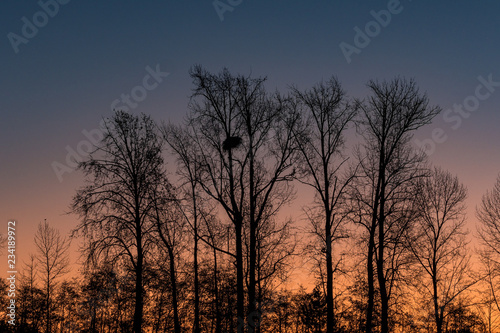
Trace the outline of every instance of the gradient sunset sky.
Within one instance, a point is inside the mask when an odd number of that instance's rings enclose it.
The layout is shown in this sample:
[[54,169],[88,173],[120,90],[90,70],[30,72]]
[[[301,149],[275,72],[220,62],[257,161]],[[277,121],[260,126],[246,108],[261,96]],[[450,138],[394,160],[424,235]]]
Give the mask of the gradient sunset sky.
[[[220,0],[214,4],[232,9],[219,14],[211,1],[106,1],[60,0],[59,7],[45,6],[50,13],[45,15],[42,4],[55,2],[48,0],[34,1],[4,0],[0,5],[0,31],[3,35],[0,45],[1,110],[0,133],[0,232],[5,233],[9,219],[17,219],[17,262],[25,260],[28,253],[33,251],[33,238],[38,223],[45,219],[65,235],[77,225],[77,217],[66,213],[75,190],[82,185],[82,176],[77,172],[65,173],[60,180],[53,169],[54,162],[66,164],[67,147],[75,150],[86,138],[83,132],[98,129],[101,118],[111,116],[112,104],[119,108],[125,105],[120,96],[133,93],[141,98],[131,112],[151,114],[155,120],[180,122],[186,113],[189,96],[193,87],[188,72],[191,65],[200,64],[215,72],[226,66],[233,73],[268,76],[267,89],[285,91],[290,83],[304,89],[335,74],[351,97],[363,98],[367,91],[365,84],[370,79],[390,79],[398,75],[414,78],[421,90],[427,92],[432,104],[441,106],[444,111],[432,124],[416,133],[417,140],[429,139],[435,130],[441,139],[430,158],[431,162],[457,175],[469,190],[468,207],[469,229],[475,233],[475,209],[486,190],[492,187],[500,170],[500,1],[283,1]],[[150,90],[143,90],[145,76],[158,69],[163,73],[157,81],[145,80]],[[6,274],[6,249],[3,245],[0,262],[0,277]],[[347,60],[341,47],[347,45],[358,48]],[[454,104],[474,110],[461,114],[454,111]],[[306,203],[312,198],[298,194],[300,201]],[[38,23],[35,31],[29,26]],[[175,164],[168,165],[174,171]]]

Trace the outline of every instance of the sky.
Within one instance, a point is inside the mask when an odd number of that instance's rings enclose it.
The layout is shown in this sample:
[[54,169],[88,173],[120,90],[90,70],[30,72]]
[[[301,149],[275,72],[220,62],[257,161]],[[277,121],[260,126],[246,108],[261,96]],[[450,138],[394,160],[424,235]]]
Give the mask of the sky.
[[[0,233],[6,233],[8,220],[16,219],[16,250],[18,267],[34,251],[33,238],[38,224],[45,219],[65,236],[78,224],[78,217],[68,213],[72,196],[83,183],[83,178],[66,160],[70,154],[81,156],[90,137],[98,132],[100,119],[111,115],[113,108],[128,108],[130,112],[150,114],[157,121],[182,122],[193,86],[188,71],[194,65],[199,63],[214,73],[226,67],[233,73],[267,77],[267,89],[285,91],[292,83],[302,89],[335,75],[350,96],[362,99],[367,95],[366,83],[371,79],[389,80],[397,76],[415,79],[421,91],[427,93],[432,105],[438,105],[444,110],[431,125],[416,132],[414,144],[425,143],[432,163],[456,174],[469,190],[468,207],[468,227],[473,234],[476,228],[475,209],[486,190],[492,188],[500,169],[500,60],[500,1],[343,1],[225,0],[215,1],[45,0],[37,1],[3,0],[0,5],[0,207]],[[6,275],[6,244],[0,251],[0,276]]]

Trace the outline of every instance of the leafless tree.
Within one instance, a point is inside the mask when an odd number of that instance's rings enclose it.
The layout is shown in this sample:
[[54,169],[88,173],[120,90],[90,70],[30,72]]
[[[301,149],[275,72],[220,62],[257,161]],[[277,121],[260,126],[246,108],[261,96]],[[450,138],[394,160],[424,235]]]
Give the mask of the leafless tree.
[[[200,331],[200,302],[199,255],[200,242],[204,245],[209,247],[213,256],[213,284],[215,332],[221,332],[222,316],[221,302],[219,290],[219,273],[220,265],[217,258],[221,255],[228,255],[232,258],[229,248],[229,233],[226,226],[216,217],[217,213],[214,205],[203,191],[200,183],[203,160],[196,142],[196,136],[193,132],[193,126],[178,126],[170,124],[162,126],[162,133],[177,158],[178,165],[177,174],[179,178],[179,189],[181,194],[175,202],[179,210],[193,234],[193,240],[194,305],[193,332]],[[223,246],[227,242],[227,247]],[[227,310],[231,312],[232,308]]]
[[499,176],[492,190],[488,191],[483,197],[479,208],[477,211],[477,216],[481,222],[481,226],[479,229],[479,235],[486,247],[491,251],[500,257],[500,176]]
[[154,246],[153,234],[155,226],[150,217],[154,207],[154,201],[151,197],[157,188],[163,185],[164,180],[162,150],[162,142],[156,123],[147,115],[136,116],[118,110],[106,125],[106,132],[102,141],[89,156],[88,160],[79,163],[79,167],[85,174],[88,184],[79,190],[73,199],[72,211],[80,215],[82,220],[75,230],[75,234],[81,233],[88,239],[86,252],[89,256],[115,262],[119,259],[125,259],[132,271],[135,281],[135,302],[133,332],[138,333],[142,332],[144,293],[144,283],[143,278],[145,261],[149,252]]
[[381,301],[381,331],[385,333],[389,331],[389,303],[393,282],[397,277],[397,268],[399,264],[395,259],[401,258],[402,231],[409,221],[407,205],[411,198],[412,181],[422,175],[425,157],[423,153],[413,152],[410,142],[413,132],[422,126],[428,124],[440,110],[438,107],[430,107],[427,96],[420,93],[414,81],[397,78],[388,82],[369,81],[368,86],[372,94],[361,104],[362,116],[360,129],[365,143],[360,147],[359,152],[364,185],[358,184],[358,193],[357,197],[362,204],[362,211],[366,212],[364,224],[369,232],[367,252],[368,302],[366,318],[366,331],[371,333],[375,290],[374,259],[376,259],[376,271]]
[[481,223],[478,229],[479,236],[484,246],[481,256],[486,272],[486,281],[490,290],[490,297],[497,310],[500,311],[500,295],[497,294],[500,287],[500,177],[499,175],[493,188],[483,195],[480,207],[477,210],[477,217]]
[[185,238],[184,236],[186,225],[184,217],[172,188],[166,182],[162,189],[156,191],[152,196],[154,203],[154,208],[151,213],[151,218],[155,222],[160,258],[165,257],[168,259],[169,267],[168,271],[172,293],[172,306],[174,318],[174,333],[181,333],[181,327],[179,311],[178,286],[178,280],[177,263],[184,247]]
[[[201,156],[202,171],[200,175],[200,184],[206,193],[217,202],[233,224],[236,250],[234,256],[236,260],[237,282],[237,314],[241,332],[247,323],[250,332],[258,331],[258,319],[259,315],[257,295],[258,236],[259,230],[291,197],[292,193],[288,183],[292,178],[294,153],[292,135],[292,129],[295,119],[282,107],[278,100],[268,95],[264,88],[264,78],[254,79],[242,76],[233,76],[225,69],[217,75],[208,72],[200,66],[194,66],[191,72],[195,87],[190,106],[193,112],[190,119],[198,150]],[[244,265],[244,228],[248,229],[248,293],[247,320],[245,320]]]
[[44,315],[42,308],[35,306],[38,304],[42,304],[44,301],[44,296],[42,290],[37,285],[38,278],[37,265],[37,261],[34,254],[29,254],[29,261],[23,265],[23,269],[20,275],[18,287],[18,295],[17,300],[19,308],[19,329],[26,331],[35,330],[39,331],[41,328]]
[[295,137],[302,159],[299,164],[303,177],[298,177],[299,181],[315,189],[315,198],[314,208],[310,209],[308,216],[313,228],[313,232],[321,242],[320,246],[326,258],[326,286],[327,332],[333,333],[335,328],[335,320],[333,294],[333,276],[334,272],[333,245],[338,239],[346,237],[344,229],[344,225],[348,216],[345,203],[346,188],[355,175],[352,174],[346,177],[341,175],[342,167],[348,159],[341,154],[344,146],[344,133],[350,123],[356,115],[357,108],[348,102],[340,84],[335,78],[331,78],[328,82],[319,84],[304,92],[300,92],[297,88],[293,88],[293,94],[296,100],[296,106],[302,119],[302,126],[296,128]]
[[422,178],[417,181],[415,206],[419,215],[412,236],[408,238],[408,247],[429,279],[427,283],[424,279],[424,289],[432,299],[436,329],[438,333],[443,332],[443,325],[449,306],[460,295],[472,285],[475,281],[468,276],[468,272],[470,257],[466,252],[465,209],[465,200],[467,196],[467,190],[459,181],[457,177],[439,168],[434,168],[429,177]]
[[[211,278],[213,298],[212,305],[212,325],[214,333],[222,333],[223,313],[232,313],[231,302],[231,296],[228,294],[227,300],[226,309],[223,309],[223,295],[220,285],[226,284],[230,290],[231,283],[230,281],[221,281],[221,266],[219,256],[229,254],[229,244],[230,232],[229,228],[222,224],[216,216],[215,211],[206,208],[202,211],[201,219],[205,228],[205,233],[199,237],[210,249],[212,253],[212,271]],[[226,250],[222,250],[224,243],[228,244]],[[226,319],[233,323],[231,315]],[[233,331],[232,326],[230,328],[226,327],[226,330]],[[231,276],[225,277],[228,280]],[[228,257],[232,259],[231,255]]]
[[161,128],[163,136],[177,157],[178,167],[177,172],[180,177],[180,183],[179,187],[182,192],[182,200],[176,201],[182,214],[193,233],[193,269],[194,277],[193,281],[194,297],[194,306],[193,333],[200,333],[200,297],[199,266],[199,252],[201,209],[201,193],[199,183],[199,179],[200,167],[197,149],[189,132],[189,128],[184,129],[180,126],[166,125]]
[[35,258],[43,286],[45,301],[45,332],[52,332],[52,321],[54,307],[53,300],[55,289],[58,283],[59,278],[68,272],[69,264],[68,250],[70,245],[69,239],[60,235],[59,231],[49,226],[46,220],[38,225],[34,240],[36,251]]
[[488,333],[497,332],[500,328],[500,300],[497,291],[500,284],[500,267],[497,260],[494,259],[491,252],[483,249],[479,251],[479,257],[482,267],[482,272],[484,289],[478,291],[481,298],[480,302],[477,306],[478,310],[482,315],[483,320],[487,323]]

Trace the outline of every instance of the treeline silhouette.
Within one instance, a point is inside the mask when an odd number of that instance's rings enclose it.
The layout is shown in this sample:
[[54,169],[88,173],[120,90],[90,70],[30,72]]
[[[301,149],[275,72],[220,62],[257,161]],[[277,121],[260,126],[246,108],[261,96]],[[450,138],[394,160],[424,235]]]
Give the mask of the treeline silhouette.
[[[363,99],[348,97],[336,77],[305,90],[292,86],[286,94],[267,91],[264,79],[232,74],[226,69],[214,74],[197,65],[190,70],[194,88],[184,124],[157,124],[149,115],[136,115],[117,110],[107,124],[102,140],[79,166],[87,182],[74,196],[70,210],[79,216],[79,223],[71,236],[83,242],[81,276],[68,280],[62,278],[68,271],[68,241],[46,222],[41,223],[35,237],[36,251],[25,266],[18,284],[16,326],[12,327],[4,319],[1,329],[6,332],[311,332],[499,332],[500,244],[500,180],[485,194],[478,210],[477,241],[473,249],[465,215],[467,191],[456,176],[430,163],[425,153],[411,142],[415,131],[431,122],[442,109],[430,105],[426,93],[421,93],[414,81],[398,77],[390,81],[368,81],[369,94]],[[297,197],[307,202],[302,215],[290,217],[287,210]],[[307,269],[300,289],[289,288],[291,280]],[[176,163],[166,163],[165,156],[174,156]],[[5,292],[2,299],[4,312],[8,301]],[[296,191],[303,188],[309,197]]]

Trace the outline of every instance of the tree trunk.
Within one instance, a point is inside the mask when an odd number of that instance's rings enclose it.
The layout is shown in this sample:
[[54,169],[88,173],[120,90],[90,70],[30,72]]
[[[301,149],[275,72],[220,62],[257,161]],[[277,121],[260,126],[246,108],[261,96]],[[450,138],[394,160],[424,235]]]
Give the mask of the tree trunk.
[[368,294],[368,301],[366,313],[366,333],[372,333],[372,327],[374,304],[375,291],[374,282],[374,272],[373,261],[375,245],[375,240],[374,242],[375,234],[375,225],[371,225],[370,234],[368,250],[367,263],[367,272]]
[[142,240],[140,236],[140,230],[138,233],[137,247],[138,245],[137,252],[136,272],[135,291],[135,304],[133,325],[133,329],[134,333],[142,333],[143,304],[143,261],[142,244]]
[[[261,274],[260,268],[258,265],[257,270],[257,291],[258,289],[257,296],[257,300],[262,300],[263,298],[262,293]],[[260,319],[262,319],[259,316],[259,324],[256,328],[255,333],[261,333]],[[261,312],[261,305],[262,305],[259,301],[257,309],[257,310],[260,316]],[[260,251],[258,251],[257,260],[257,262],[260,262]]]
[[[377,186],[375,192],[375,196],[373,204],[372,218],[370,228],[367,263],[368,303],[367,307],[366,324],[366,333],[372,333],[372,325],[374,305],[375,292],[374,279],[374,268],[373,261],[375,249],[375,234],[377,225],[378,217],[378,213],[380,201],[380,191],[382,183],[381,184],[380,170],[379,175],[377,182]],[[379,165],[379,171],[381,168]]]
[[[51,325],[50,314],[51,316],[50,309],[51,304],[50,299],[50,286],[48,281],[47,284],[46,301],[46,332],[49,333],[50,333]],[[47,281],[49,280],[47,277]]]
[[[384,266],[385,250],[385,190],[386,186],[385,177],[385,168],[382,162],[381,163],[379,173],[379,179],[381,179],[380,192],[380,200],[378,224],[379,229],[378,234],[378,258],[377,262],[378,282],[380,290],[380,300],[382,308],[381,319],[382,323],[382,333],[389,333],[389,295],[387,294],[387,290]],[[380,157],[381,161],[385,160],[385,153],[383,149]]]
[[218,272],[217,251],[215,247],[213,248],[214,260],[214,266],[213,279],[214,287],[215,305],[216,321],[215,332],[217,333],[221,333],[222,331],[221,322],[220,297],[218,285]]
[[332,247],[331,224],[331,212],[327,211],[326,218],[325,228],[326,234],[326,251],[327,285],[327,293],[326,297],[327,309],[327,333],[334,333],[335,327],[334,309],[333,298],[333,268]]
[[259,324],[259,318],[258,314],[256,310],[256,242],[256,230],[255,226],[250,226],[250,234],[249,273],[248,298],[247,320],[248,326],[248,333],[254,333]]
[[198,219],[197,206],[195,186],[193,182],[192,188],[194,219],[193,223],[194,235],[194,256],[193,260],[194,278],[194,314],[193,333],[200,333],[200,311],[199,284],[199,278],[198,255]]
[[389,333],[388,322],[388,296],[386,286],[386,281],[384,269],[384,242],[383,238],[384,228],[383,218],[381,218],[379,222],[379,243],[377,265],[377,270],[381,302],[381,333]]
[[[385,169],[381,163],[379,174],[379,179],[381,179],[380,194],[380,202],[378,218],[379,232],[378,256],[377,265],[378,280],[379,284],[381,303],[381,333],[389,333],[388,320],[388,312],[389,302],[386,285],[386,280],[384,267],[385,235],[385,190],[386,186],[385,179]],[[384,151],[381,152],[381,160],[385,159]]]
[[245,321],[244,298],[244,283],[243,260],[243,253],[242,230],[242,218],[238,217],[235,221],[236,245],[236,258],[237,282],[236,280],[237,288],[237,313],[238,333],[243,333],[245,330]]
[[230,198],[234,213],[233,212],[232,220],[235,228],[236,266],[237,279],[236,283],[237,287],[237,331],[242,333],[245,332],[245,313],[244,302],[245,298],[244,289],[243,250],[243,241],[242,237],[243,217],[236,201],[235,184],[233,170],[233,161],[232,150],[228,149],[228,158],[229,170],[228,170]]
[[174,314],[174,332],[177,333],[181,333],[180,321],[179,318],[178,310],[177,289],[176,280],[175,261],[175,257],[172,248],[168,247],[168,253],[170,262],[169,267],[170,265],[170,277],[172,289],[172,306]]
[[249,186],[250,230],[250,237],[249,244],[250,242],[249,255],[249,274],[248,297],[248,308],[247,313],[248,333],[255,333],[256,329],[259,325],[260,318],[256,309],[256,270],[257,250],[256,252],[257,242],[256,236],[257,230],[255,193],[254,172],[253,138],[251,132],[251,126],[247,123],[249,138]]
[[438,333],[442,333],[442,315],[441,315],[438,303],[437,279],[437,278],[435,272],[432,278],[433,286],[433,293],[434,311],[435,315],[436,331]]

